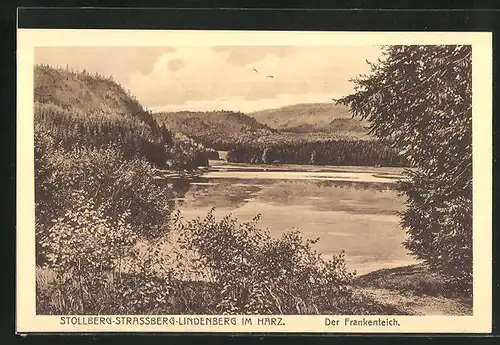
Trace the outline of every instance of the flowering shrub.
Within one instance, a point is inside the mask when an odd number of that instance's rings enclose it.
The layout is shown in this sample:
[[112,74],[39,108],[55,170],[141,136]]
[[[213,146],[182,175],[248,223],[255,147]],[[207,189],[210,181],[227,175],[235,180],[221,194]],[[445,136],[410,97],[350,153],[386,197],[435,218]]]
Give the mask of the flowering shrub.
[[122,258],[128,253],[137,240],[137,236],[132,230],[129,220],[130,214],[125,212],[115,217],[105,216],[103,204],[98,206],[83,190],[73,192],[73,204],[61,217],[52,220],[53,225],[49,227],[48,232],[40,241],[40,245],[45,251],[48,264],[58,275],[58,283],[63,286],[63,290],[69,290],[64,295],[79,296],[82,312],[88,309],[86,302],[91,303],[98,301],[95,292],[101,289],[104,283],[103,276],[108,272],[119,271]]
[[169,201],[172,197],[172,191],[167,188],[161,188],[153,183],[154,176],[152,166],[144,160],[137,158],[130,160],[125,160],[120,152],[112,148],[100,149],[77,147],[69,152],[52,147],[49,135],[37,133],[35,138],[36,204],[38,225],[37,229],[40,235],[47,232],[47,226],[51,224],[51,220],[60,218],[78,200],[74,200],[76,191],[82,190],[98,204],[106,216],[111,217],[127,212],[133,231],[149,238],[165,234],[168,227],[168,217],[171,206]]
[[149,251],[138,257],[135,248],[140,238],[132,229],[129,211],[113,217],[105,215],[106,204],[98,205],[84,190],[73,192],[73,203],[63,216],[52,220],[53,224],[40,242],[46,256],[47,264],[56,275],[55,284],[38,290],[39,309],[66,314],[100,314],[133,313],[165,311],[169,292],[168,270],[160,272],[154,270],[163,259],[158,250]]
[[53,224],[49,229],[47,236],[41,243],[42,247],[51,248],[47,256],[51,266],[55,268],[62,268],[66,270],[75,268],[79,270],[79,274],[96,270],[114,270],[122,257],[130,250],[137,240],[137,235],[133,232],[129,219],[131,214],[127,211],[113,218],[104,214],[105,205],[98,205],[83,191],[75,191],[73,195],[73,205],[63,216],[52,220]]

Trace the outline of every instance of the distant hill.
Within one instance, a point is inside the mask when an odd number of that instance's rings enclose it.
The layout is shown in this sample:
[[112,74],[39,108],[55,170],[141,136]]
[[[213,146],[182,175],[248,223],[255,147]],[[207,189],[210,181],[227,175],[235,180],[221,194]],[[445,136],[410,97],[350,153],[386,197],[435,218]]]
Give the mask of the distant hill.
[[286,132],[301,133],[320,133],[347,132],[366,133],[368,124],[366,121],[361,121],[357,119],[353,119],[346,106],[336,105],[333,103],[321,103],[299,104],[249,113],[248,115],[254,118],[258,121],[274,129]]
[[[169,167],[179,165],[198,165],[203,160],[204,150],[187,138],[176,135],[164,126],[160,126],[150,113],[144,109],[137,99],[111,78],[82,71],[73,71],[69,69],[55,68],[45,65],[35,65],[34,70],[34,92],[35,130],[36,134],[50,136],[59,148],[70,150],[76,147],[106,148],[112,146],[122,152],[126,158],[142,157],[159,167]],[[192,150],[186,149],[182,151],[179,146],[196,148]]]
[[269,134],[274,132],[271,128],[264,124],[260,123],[255,119],[240,112],[226,111],[194,112],[184,111],[178,112],[168,112],[154,113],[155,118],[161,123],[172,129],[183,133],[187,135],[200,135],[206,133],[215,133],[231,135],[245,133],[256,133]]
[[266,125],[260,123],[253,118],[239,112],[227,111],[193,112],[185,111],[179,112],[162,112],[153,114],[157,121],[163,124],[168,128],[174,131],[180,132],[201,142],[209,146],[215,142],[230,140],[234,141],[242,139],[249,139],[263,137],[272,135],[277,132]]
[[171,130],[182,133],[207,146],[219,150],[228,150],[240,145],[248,146],[256,143],[263,144],[286,144],[300,142],[312,142],[342,139],[354,140],[363,139],[373,139],[365,133],[368,133],[367,123],[356,119],[352,119],[346,107],[327,103],[319,104],[299,104],[276,109],[265,110],[246,114],[240,112],[226,111],[218,111],[196,112],[189,111],[152,113],[156,120]]

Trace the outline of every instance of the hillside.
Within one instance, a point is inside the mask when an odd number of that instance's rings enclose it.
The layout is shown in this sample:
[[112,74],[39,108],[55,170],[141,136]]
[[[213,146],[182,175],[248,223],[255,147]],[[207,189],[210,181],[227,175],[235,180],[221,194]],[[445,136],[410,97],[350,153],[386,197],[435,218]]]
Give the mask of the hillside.
[[157,120],[173,130],[183,133],[189,136],[207,135],[230,136],[244,134],[252,134],[265,135],[272,134],[274,131],[266,125],[260,123],[253,118],[239,112],[225,111],[197,112],[182,111],[169,113],[168,112],[156,113],[154,115]]
[[265,137],[273,137],[276,131],[248,116],[239,112],[225,111],[195,112],[184,111],[169,113],[170,112],[153,113],[156,120],[171,130],[182,133],[209,147],[225,149],[218,146],[227,143],[233,143],[245,141],[253,141]]
[[86,112],[88,117],[98,113],[108,118],[113,118],[117,116],[136,117],[145,122],[154,125],[153,117],[146,112],[136,98],[124,90],[122,86],[111,79],[97,74],[93,75],[85,72],[74,72],[69,70],[51,67],[43,65],[36,65],[34,71],[34,99],[36,103],[50,103],[67,110],[78,110]]
[[298,104],[275,109],[271,109],[249,113],[248,115],[254,118],[258,121],[274,129],[287,132],[302,133],[318,133],[347,132],[366,133],[368,124],[366,121],[361,121],[352,118],[347,107],[333,104],[333,103],[322,103]]
[[199,156],[204,154],[204,148],[198,148],[198,144],[187,138],[176,135],[164,126],[159,126],[151,114],[144,109],[137,99],[111,78],[82,71],[75,71],[38,64],[34,69],[34,88],[35,132],[49,136],[59,148],[70,150],[77,146],[98,149],[112,146],[123,154],[126,159],[137,157],[144,158],[158,167],[172,166],[181,161],[183,165],[196,165],[205,159]]

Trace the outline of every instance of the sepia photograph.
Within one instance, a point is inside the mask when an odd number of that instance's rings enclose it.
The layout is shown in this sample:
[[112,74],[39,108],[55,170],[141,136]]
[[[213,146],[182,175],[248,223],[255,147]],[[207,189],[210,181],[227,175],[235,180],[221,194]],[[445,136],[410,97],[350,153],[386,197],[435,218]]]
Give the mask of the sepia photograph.
[[[57,324],[96,324],[102,315],[113,317],[111,324],[123,326],[169,324],[187,327],[252,323],[252,318],[237,320],[235,316],[259,315],[252,325],[284,327],[288,315],[329,315],[320,322],[323,329],[367,325],[362,316],[380,316],[370,321],[375,326],[402,326],[397,316],[476,316],[474,302],[482,291],[476,280],[473,222],[476,212],[473,195],[473,55],[472,43],[369,43],[299,44],[291,37],[282,44],[257,40],[235,44],[221,40],[148,45],[92,43],[34,46],[31,59],[31,79],[34,225],[33,229],[35,316],[63,316]],[[175,319],[148,319],[146,315],[183,316]],[[130,322],[119,315],[134,315]]]

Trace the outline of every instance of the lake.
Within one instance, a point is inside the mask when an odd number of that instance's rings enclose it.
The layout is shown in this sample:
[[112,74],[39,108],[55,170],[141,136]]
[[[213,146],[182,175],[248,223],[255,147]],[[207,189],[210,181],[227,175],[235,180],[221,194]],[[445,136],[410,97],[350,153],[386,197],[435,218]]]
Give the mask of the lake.
[[183,197],[176,200],[176,205],[186,220],[196,217],[204,217],[211,208],[216,207],[215,216],[219,218],[231,213],[241,221],[249,221],[257,214],[262,214],[258,224],[262,228],[268,228],[272,236],[279,236],[285,231],[291,229],[299,229],[304,236],[310,238],[321,238],[314,248],[327,257],[345,250],[348,269],[355,270],[360,274],[383,268],[397,267],[417,263],[401,245],[406,236],[399,224],[399,219],[396,212],[404,209],[404,200],[394,191],[394,184],[397,179],[404,177],[400,168],[347,167],[288,165],[256,165],[227,163],[223,161],[211,161],[210,166],[203,171],[201,175],[191,180]]

